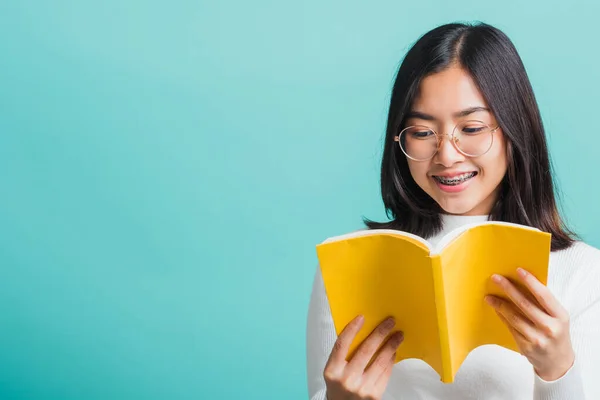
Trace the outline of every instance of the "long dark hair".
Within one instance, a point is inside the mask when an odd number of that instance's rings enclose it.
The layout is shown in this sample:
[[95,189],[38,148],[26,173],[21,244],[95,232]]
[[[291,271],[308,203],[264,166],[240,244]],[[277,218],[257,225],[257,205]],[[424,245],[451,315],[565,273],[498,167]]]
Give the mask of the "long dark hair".
[[470,24],[453,23],[437,27],[421,37],[407,53],[398,71],[391,96],[381,170],[381,193],[389,222],[375,222],[365,218],[364,222],[371,229],[379,228],[402,230],[428,238],[441,230],[442,224],[440,215],[443,211],[439,205],[416,184],[409,171],[407,160],[393,139],[404,125],[405,115],[409,112],[421,82],[426,76],[442,71],[455,63],[470,73],[503,131],[507,142],[508,170],[501,183],[498,199],[490,215],[490,219],[511,222],[531,226],[552,234],[552,251],[569,247],[573,243],[574,235],[566,227],[559,213],[555,196],[551,165],[543,125],[537,103],[523,63],[512,41],[499,29],[484,23]]

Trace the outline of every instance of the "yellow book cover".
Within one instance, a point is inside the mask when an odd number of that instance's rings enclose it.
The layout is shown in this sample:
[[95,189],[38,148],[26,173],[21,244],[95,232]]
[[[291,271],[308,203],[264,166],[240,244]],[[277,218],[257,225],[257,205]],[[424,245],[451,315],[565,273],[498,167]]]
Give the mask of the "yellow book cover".
[[531,227],[496,221],[487,221],[457,228],[445,235],[435,247],[421,237],[404,232],[392,230],[365,230],[331,238],[316,246],[321,271],[336,331],[338,335],[351,320],[361,313],[365,317],[364,324],[351,346],[349,357],[374,328],[388,316],[393,316],[396,321],[395,329],[404,331],[404,340],[397,352],[396,363],[409,358],[422,359],[438,373],[442,382],[451,383],[463,362],[472,350],[482,345],[492,343],[518,352],[516,344],[509,331],[484,299],[486,293],[505,297],[489,278],[495,273],[503,275],[515,283],[520,282],[515,270],[521,266],[546,285],[547,279],[551,235]]

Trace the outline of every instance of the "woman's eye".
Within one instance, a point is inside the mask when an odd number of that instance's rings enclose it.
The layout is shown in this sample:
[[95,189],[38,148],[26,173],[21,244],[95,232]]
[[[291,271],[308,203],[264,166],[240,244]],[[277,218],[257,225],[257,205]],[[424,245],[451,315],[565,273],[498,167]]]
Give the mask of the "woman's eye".
[[467,127],[463,127],[462,132],[466,134],[476,134],[481,133],[487,128],[484,126],[471,126]]
[[412,136],[416,138],[426,138],[433,135],[433,132],[431,131],[417,131],[412,133]]

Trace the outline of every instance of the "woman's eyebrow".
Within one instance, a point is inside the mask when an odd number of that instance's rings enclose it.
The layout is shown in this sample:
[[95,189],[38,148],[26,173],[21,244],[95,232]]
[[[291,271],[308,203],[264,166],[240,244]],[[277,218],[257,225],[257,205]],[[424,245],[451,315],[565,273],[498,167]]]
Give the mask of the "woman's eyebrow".
[[[479,106],[471,107],[452,114],[456,118],[464,117],[476,112],[487,112],[491,111],[488,108]],[[428,121],[436,121],[436,118],[434,116],[427,114],[423,112],[413,110],[408,112],[405,119],[412,119],[410,118],[420,119]]]
[[454,114],[453,113],[454,117],[464,117],[476,112],[487,112],[491,111],[488,108],[479,106],[474,106],[476,107],[471,107],[461,111]]
[[436,118],[428,114],[418,111],[416,111],[412,110],[414,111],[409,111],[406,115],[406,119],[418,119],[430,121],[436,121]]

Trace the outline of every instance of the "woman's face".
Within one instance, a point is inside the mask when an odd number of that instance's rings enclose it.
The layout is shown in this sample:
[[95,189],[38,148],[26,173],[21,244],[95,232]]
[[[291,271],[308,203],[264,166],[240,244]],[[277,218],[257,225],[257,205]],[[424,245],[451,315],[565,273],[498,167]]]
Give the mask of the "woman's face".
[[[506,142],[502,130],[493,131],[493,144],[487,153],[477,157],[469,157],[462,154],[446,136],[442,141],[438,151],[433,158],[425,161],[416,161],[408,158],[409,169],[415,182],[449,214],[468,215],[488,215],[497,199],[500,184],[507,170]],[[481,121],[493,128],[497,127],[497,123],[479,90],[469,74],[457,65],[427,77],[421,83],[418,94],[414,101],[406,126],[421,125],[432,129],[440,135],[451,135],[457,123],[473,120]],[[455,177],[453,181],[447,180]],[[459,177],[466,179],[455,179]]]

